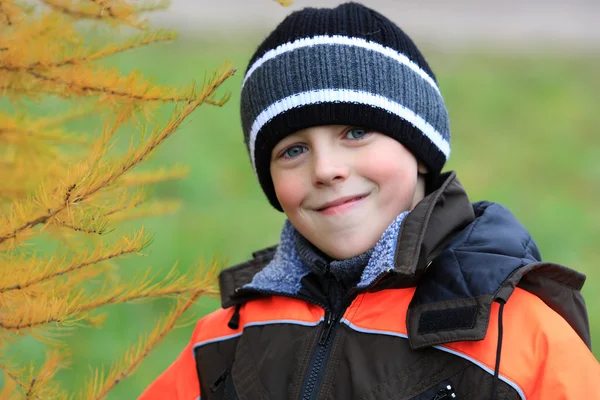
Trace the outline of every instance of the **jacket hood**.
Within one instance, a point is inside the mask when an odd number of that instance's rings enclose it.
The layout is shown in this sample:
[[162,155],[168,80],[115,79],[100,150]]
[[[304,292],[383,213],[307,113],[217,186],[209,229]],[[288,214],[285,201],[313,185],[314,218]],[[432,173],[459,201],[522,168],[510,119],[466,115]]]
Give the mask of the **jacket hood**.
[[407,316],[408,335],[412,348],[419,348],[456,341],[481,340],[486,336],[492,302],[506,303],[517,286],[533,293],[564,318],[591,349],[591,341],[587,311],[580,291],[585,281],[585,275],[557,264],[543,262],[537,245],[527,230],[506,207],[496,203],[484,201],[472,204],[473,220],[449,240],[442,250],[433,256],[420,277]]
[[468,225],[452,238],[442,251],[430,262],[421,276],[408,312],[407,323],[411,345],[416,348],[469,338],[473,340],[482,339],[486,333],[492,301],[507,301],[515,286],[519,270],[541,262],[540,253],[531,235],[516,219],[509,210],[499,204],[488,202],[472,203],[473,219]]
[[[563,317],[590,347],[589,325],[584,302],[580,292],[586,276],[560,265],[542,262],[539,250],[528,231],[516,219],[508,209],[496,203],[486,202],[471,203],[454,173],[448,173],[441,176],[435,189],[401,220],[401,226],[393,237],[392,255],[388,239],[385,263],[386,267],[376,279],[369,279],[369,285],[362,285],[361,291],[377,291],[385,289],[417,286],[407,314],[408,338],[413,349],[456,341],[479,340],[485,337],[493,301],[506,302],[517,285],[532,292]],[[260,292],[284,295],[292,295],[300,290],[301,281],[308,271],[289,262],[284,253],[285,243],[282,239],[280,252],[275,246],[253,254],[255,259],[223,271],[220,276],[222,303],[224,308],[261,296]]]

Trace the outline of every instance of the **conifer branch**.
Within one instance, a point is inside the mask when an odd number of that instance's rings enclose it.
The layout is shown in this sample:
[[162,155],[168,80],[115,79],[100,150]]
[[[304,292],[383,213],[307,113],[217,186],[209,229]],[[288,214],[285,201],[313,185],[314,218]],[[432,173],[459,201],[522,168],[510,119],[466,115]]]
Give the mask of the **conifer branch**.
[[[26,139],[41,139],[60,143],[83,144],[87,142],[84,138],[71,136],[65,134],[59,130],[50,130],[46,132],[28,129],[14,128],[0,128],[0,138],[3,136],[9,136],[11,135],[17,139],[22,141]],[[9,140],[6,137],[5,140]]]
[[17,378],[14,374],[4,371],[4,366],[0,364],[0,370],[3,370],[4,374],[4,386],[0,395],[0,399],[7,400],[15,398],[14,394],[18,391],[18,386],[17,382],[13,378]]
[[[162,130],[154,133],[143,147],[135,152],[131,152],[125,156],[121,168],[117,168],[113,173],[80,195],[82,200],[87,198],[119,178],[146,159],[157,147],[174,133],[185,119],[199,106],[227,79],[232,76],[236,71],[229,66],[226,66],[214,76],[212,80],[207,84],[201,94],[195,99],[187,104],[182,110],[175,112],[171,119]],[[2,241],[2,237],[0,237],[0,244]]]
[[33,301],[22,302],[20,311],[14,315],[0,315],[0,328],[15,334],[21,334],[25,331],[52,323],[59,323],[63,324],[63,329],[83,319],[84,315],[78,312],[78,306],[82,301],[84,293],[80,291],[70,299],[58,296],[52,293],[46,294],[42,297],[38,297]]
[[[189,90],[183,93],[174,93],[159,86],[148,86],[135,71],[125,78],[111,71],[99,69],[92,71],[71,59],[69,63],[61,64],[62,67],[70,65],[72,69],[40,68],[33,65],[0,65],[0,70],[16,73],[25,73],[43,82],[84,94],[113,97],[129,101],[156,102],[170,102],[185,103],[193,100],[193,90]],[[229,93],[221,99],[216,102],[210,94],[204,99],[204,103],[222,107],[229,99]],[[53,91],[60,95],[61,93],[50,86],[42,91]],[[103,50],[95,56],[103,57]],[[108,48],[108,54],[117,50]]]
[[25,310],[20,313],[30,312],[31,314],[20,319],[2,316],[0,316],[0,328],[4,330],[9,334],[18,335],[24,335],[27,333],[41,341],[56,344],[58,343],[52,338],[38,334],[34,334],[35,329],[41,329],[44,325],[54,324],[54,326],[48,327],[44,327],[45,330],[54,329],[49,332],[59,332],[54,335],[58,336],[77,325],[82,325],[86,323],[93,326],[98,325],[98,322],[104,320],[104,316],[97,317],[88,315],[80,311],[80,306],[84,297],[83,292],[79,292],[73,300],[69,300],[64,298],[52,295],[44,297],[38,295],[31,303],[21,307]]
[[[104,399],[110,391],[118,384],[133,373],[154,347],[163,340],[166,335],[174,328],[177,321],[197,300],[203,293],[199,291],[185,297],[180,297],[176,306],[156,328],[146,338],[142,338],[137,344],[129,348],[120,362],[114,363],[110,369],[108,375],[104,378],[104,373],[96,371],[94,378],[88,383],[87,394],[82,398],[98,400]],[[103,384],[99,384],[102,380]]]
[[100,228],[86,228],[82,226],[71,225],[71,224],[64,222],[57,222],[58,225],[72,230],[78,232],[87,233],[85,234],[103,235],[106,233],[106,229],[105,226],[104,226]]
[[[171,212],[179,205],[171,200],[151,202],[143,187],[182,178],[188,171],[180,167],[133,173],[182,123],[201,104],[221,106],[229,99],[229,94],[217,98],[214,90],[235,72],[228,66],[215,73],[200,86],[176,87],[157,85],[137,72],[127,73],[101,66],[97,61],[144,46],[174,39],[175,33],[162,31],[144,32],[123,42],[86,45],[86,37],[77,30],[76,20],[91,19],[107,23],[112,27],[124,24],[144,30],[145,23],[139,14],[166,7],[167,1],[152,4],[126,0],[40,0],[46,6],[40,10],[21,0],[0,0],[0,96],[10,97],[18,109],[20,98],[44,99],[49,95],[71,100],[92,99],[94,107],[49,118],[31,117],[28,109],[22,114],[0,115],[0,165],[5,177],[0,187],[0,351],[27,336],[49,345],[58,345],[62,335],[78,325],[99,324],[105,315],[97,312],[102,307],[114,304],[136,302],[162,297],[177,298],[177,306],[162,320],[151,334],[130,350],[120,362],[114,364],[105,379],[95,380],[93,394],[102,397],[131,373],[166,334],[178,324],[183,314],[200,295],[216,296],[216,262],[208,272],[195,268],[179,274],[174,267],[166,276],[145,274],[132,280],[121,281],[109,275],[117,268],[111,263],[129,254],[139,253],[150,241],[142,232],[118,240],[106,248],[101,239],[77,233],[99,234],[123,220]],[[32,366],[22,373],[0,362],[0,369],[8,370],[5,387],[0,396],[36,399],[67,398],[56,386],[53,377],[61,362],[51,355],[40,369]],[[140,117],[151,123],[154,110],[164,102],[174,102],[177,108],[167,123],[158,129],[143,128],[131,136],[130,148],[123,154],[118,153],[116,136],[123,125]],[[114,116],[101,115],[105,121],[100,137],[88,142],[64,128],[66,122],[86,113],[109,110]],[[46,243],[56,244],[70,249],[43,256]],[[88,286],[90,280],[96,277],[101,288]],[[74,144],[85,144],[83,155]]]
[[[142,188],[138,188],[133,194],[125,190],[120,199],[115,197],[115,201],[111,201],[111,204],[104,208],[98,210],[95,214],[98,215],[100,219],[107,220],[113,215],[125,211],[134,209],[148,201],[148,196]],[[127,186],[120,183],[121,187],[125,188]],[[96,219],[95,215],[91,217]],[[111,217],[110,219],[111,223],[113,220]]]
[[65,353],[63,353],[59,350],[53,350],[47,354],[45,362],[34,377],[33,367],[31,373],[31,381],[26,398],[39,397],[54,398],[63,397],[61,392],[57,386],[50,384],[51,379],[54,377],[57,371],[69,365]]
[[[0,244],[7,240],[16,237],[20,233],[37,225],[46,223],[47,221],[55,215],[57,211],[54,210],[48,210],[48,213],[40,216],[27,222],[13,230],[11,233],[0,237]],[[62,212],[62,210],[57,210]]]
[[217,263],[213,263],[213,266],[205,273],[204,277],[200,280],[199,271],[204,271],[204,268],[198,271],[192,270],[186,274],[179,276],[174,266],[166,277],[161,279],[153,278],[149,278],[150,271],[147,271],[143,276],[132,279],[131,283],[122,285],[118,288],[106,288],[99,291],[108,295],[100,296],[80,306],[79,311],[84,312],[92,310],[109,305],[127,303],[151,298],[166,297],[191,293],[198,293],[199,295],[215,297],[219,292],[215,284],[216,280],[216,273],[219,269]]
[[108,217],[114,214],[120,213],[120,212],[134,208],[144,203],[146,201],[144,200],[139,200],[139,201],[131,203],[116,209],[114,209],[102,215],[105,217]]
[[[5,22],[8,26],[12,26],[13,25],[12,20],[9,14],[4,11],[2,3],[0,3],[0,14],[4,17],[5,21]],[[9,48],[3,48],[3,50],[7,50]]]
[[53,67],[61,67],[66,65],[79,64],[85,62],[90,62],[113,55],[136,49],[153,44],[161,42],[166,42],[174,40],[177,36],[175,32],[158,30],[158,31],[144,34],[134,38],[120,45],[111,45],[96,51],[82,54],[77,54],[73,56],[64,58],[64,59],[48,63],[35,62],[31,64],[22,66],[23,70],[29,70],[36,67],[42,66],[46,68]]
[[27,390],[26,395],[25,393],[25,398],[28,400],[32,398],[33,390],[35,386],[36,380],[36,378],[32,378],[32,379]]
[[[14,290],[22,290],[34,285],[80,270],[88,266],[115,259],[125,255],[139,253],[150,244],[150,240],[146,236],[143,229],[137,233],[130,237],[125,237],[116,243],[110,251],[103,253],[101,245],[91,254],[84,253],[67,264],[65,258],[52,258],[45,261],[40,260],[35,263],[41,266],[38,271],[30,272],[28,277],[23,277],[17,276],[19,283],[6,286],[0,288],[0,294],[6,292]],[[27,260],[17,260],[17,263],[23,263]]]
[[[85,19],[111,21],[119,22],[137,29],[144,29],[145,25],[144,21],[136,21],[132,19],[134,8],[123,1],[120,5],[122,9],[117,13],[112,6],[108,6],[110,12],[105,12],[108,7],[93,7],[96,9],[92,9],[89,7],[84,7],[76,8],[71,6],[69,2],[60,0],[40,0],[44,3],[55,10],[59,12],[77,19]],[[99,0],[89,0],[99,6],[99,3],[106,3]]]
[[12,4],[8,3],[6,0],[2,0],[1,2],[0,0],[0,13],[4,18],[6,25],[11,26],[13,25],[13,15],[11,15],[15,12],[11,9]]
[[0,369],[2,369],[5,375],[10,378],[12,382],[13,382],[17,385],[22,389],[24,390],[28,387],[25,383],[20,380],[17,374],[9,370],[5,365],[1,364],[0,365]]
[[[172,213],[178,210],[181,205],[181,201],[154,201],[147,204],[144,207],[135,209],[131,208],[121,210],[117,213],[104,214],[107,216],[111,214],[116,214],[110,219],[112,223],[126,221],[126,220],[146,218],[161,215]],[[142,203],[136,205],[137,208]]]
[[131,100],[142,101],[182,102],[188,99],[184,96],[179,97],[173,96],[152,96],[144,94],[139,94],[133,93],[99,85],[95,86],[83,84],[53,76],[49,76],[35,70],[27,70],[27,73],[41,80],[64,86],[73,89],[77,89],[84,92],[88,92],[96,94],[106,95],[124,98]]
[[66,398],[65,393],[59,389],[57,384],[50,382],[57,371],[65,367],[69,364],[66,358],[66,354],[58,350],[54,350],[47,353],[45,361],[36,373],[32,363],[27,374],[24,367],[17,371],[11,371],[11,368],[4,364],[0,364],[0,368],[10,380],[24,392],[25,399],[46,399],[50,398],[55,399],[59,399]]
[[141,13],[158,11],[164,9],[168,8],[170,1],[168,0],[161,0],[153,2],[153,4],[142,4],[138,5],[135,7],[135,11]]
[[140,186],[153,185],[159,183],[170,181],[183,179],[189,174],[189,168],[185,166],[174,166],[170,168],[160,168],[160,169],[142,172],[131,173],[123,177],[122,182],[124,186]]
[[231,96],[231,93],[227,92],[222,98],[218,100],[213,100],[215,99],[210,98],[205,101],[206,104],[209,104],[214,106],[221,107],[226,104],[229,100]]
[[124,158],[120,168],[115,169],[103,179],[88,187],[68,202],[63,202],[53,208],[48,208],[47,212],[20,225],[8,232],[0,236],[0,244],[10,239],[14,238],[19,234],[36,226],[41,224],[45,224],[59,213],[67,208],[69,204],[81,202],[85,200],[111,184],[143,161],[162,143],[174,133],[185,119],[199,106],[205,102],[223,82],[236,72],[229,64],[213,75],[200,94],[194,99],[188,102],[184,108],[175,112],[171,119],[162,130],[156,131],[142,148],[128,154]]
[[[108,261],[105,261],[100,264],[96,264],[93,268],[83,268],[76,270],[64,275],[57,275],[37,284],[29,286],[21,290],[8,291],[0,294],[0,305],[9,304],[12,302],[18,302],[27,297],[36,298],[42,296],[44,291],[56,291],[65,294],[77,292],[83,285],[87,286],[92,279],[104,274],[110,274],[116,269],[116,265]],[[106,280],[111,280],[107,276]]]
[[[83,206],[67,208],[64,212],[54,218],[51,222],[51,224],[64,227],[73,231],[96,235],[103,235],[112,231],[113,230],[107,228],[109,222],[102,213],[104,208],[99,203],[97,207]],[[65,204],[71,204],[72,191],[76,186],[72,186],[67,192],[64,199]]]
[[210,269],[201,280],[192,278],[202,271],[195,271],[179,276],[174,267],[164,279],[149,278],[150,271],[148,271],[140,278],[133,279],[132,283],[114,287],[108,285],[100,290],[101,294],[94,299],[90,299],[81,289],[67,297],[61,294],[40,292],[34,301],[22,302],[20,312],[15,315],[0,315],[0,328],[16,334],[52,323],[61,324],[63,328],[85,320],[88,312],[104,306],[161,297],[193,293],[199,296],[204,295],[214,296],[218,294],[218,290],[215,285],[216,272],[219,266],[215,261]]
[[98,5],[101,8],[100,15],[103,15],[105,11],[106,12],[110,18],[117,19],[118,19],[118,15],[115,14],[113,10],[112,6],[109,1],[103,0],[88,0],[91,2]]
[[166,297],[171,296],[180,295],[188,293],[198,293],[199,295],[215,297],[219,292],[213,288],[205,289],[198,289],[197,287],[183,288],[173,288],[149,289],[137,293],[133,293],[124,295],[118,295],[112,294],[85,304],[79,308],[79,311],[84,312],[94,310],[105,306],[119,304],[135,302],[152,298]]

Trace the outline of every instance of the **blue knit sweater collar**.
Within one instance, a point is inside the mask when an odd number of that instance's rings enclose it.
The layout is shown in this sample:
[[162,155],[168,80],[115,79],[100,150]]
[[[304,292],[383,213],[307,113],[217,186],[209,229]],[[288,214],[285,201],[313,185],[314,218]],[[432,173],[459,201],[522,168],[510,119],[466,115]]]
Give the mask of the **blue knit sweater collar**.
[[[301,288],[301,279],[311,272],[319,273],[323,268],[316,265],[307,265],[307,253],[310,257],[310,251],[305,253],[306,248],[296,245],[303,240],[297,236],[300,235],[287,219],[281,232],[279,245],[273,259],[267,266],[254,276],[253,280],[248,284],[244,288],[283,294],[296,295]],[[396,247],[402,223],[409,211],[401,214],[389,225],[373,248],[358,256],[345,260],[338,260],[329,262],[329,270],[336,278],[344,280],[359,277],[356,288],[365,288],[371,285],[379,276],[394,269]],[[303,256],[299,253],[298,248],[303,252]],[[346,267],[355,268],[351,270],[345,269]],[[368,256],[368,261],[363,262]]]

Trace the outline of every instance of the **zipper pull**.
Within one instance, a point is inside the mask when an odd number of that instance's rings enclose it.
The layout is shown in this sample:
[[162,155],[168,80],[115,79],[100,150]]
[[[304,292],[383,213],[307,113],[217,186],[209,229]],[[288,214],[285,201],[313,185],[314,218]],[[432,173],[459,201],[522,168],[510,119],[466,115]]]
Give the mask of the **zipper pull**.
[[331,313],[327,313],[326,317],[325,326],[321,334],[319,341],[319,345],[324,346],[325,346],[331,334],[334,320],[333,314]]
[[218,388],[226,379],[230,371],[229,369],[226,369],[217,379],[210,387],[211,392],[214,393],[216,392]]
[[447,385],[447,386],[439,391],[432,400],[443,400],[456,399],[457,397],[454,391],[454,390],[450,384]]

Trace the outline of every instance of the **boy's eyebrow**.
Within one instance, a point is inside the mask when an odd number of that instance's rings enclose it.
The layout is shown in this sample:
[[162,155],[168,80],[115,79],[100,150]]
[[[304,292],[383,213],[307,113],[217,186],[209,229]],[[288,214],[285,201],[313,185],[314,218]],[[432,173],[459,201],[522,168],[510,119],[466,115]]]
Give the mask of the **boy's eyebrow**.
[[290,142],[292,142],[299,139],[297,134],[291,134],[293,135],[289,135],[279,141],[274,147],[275,149],[281,147],[285,147]]

